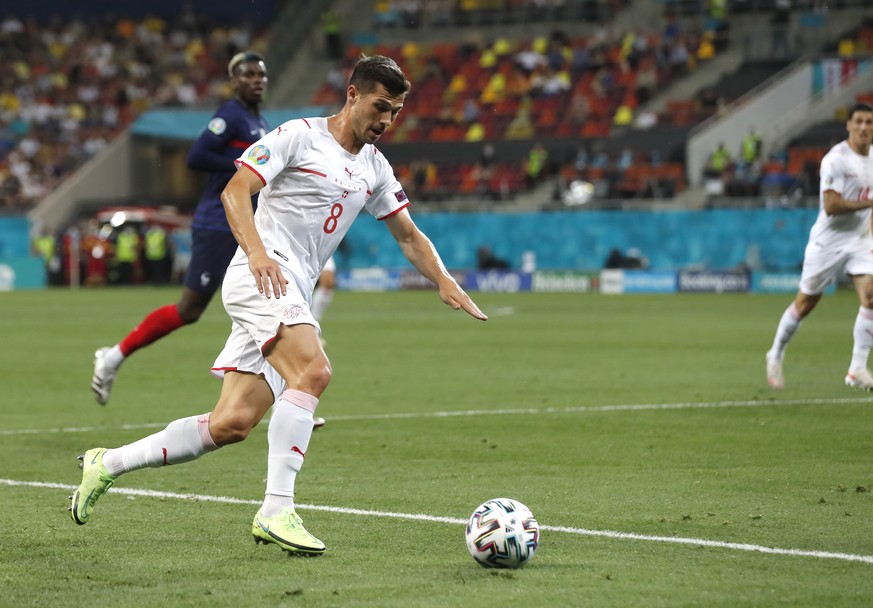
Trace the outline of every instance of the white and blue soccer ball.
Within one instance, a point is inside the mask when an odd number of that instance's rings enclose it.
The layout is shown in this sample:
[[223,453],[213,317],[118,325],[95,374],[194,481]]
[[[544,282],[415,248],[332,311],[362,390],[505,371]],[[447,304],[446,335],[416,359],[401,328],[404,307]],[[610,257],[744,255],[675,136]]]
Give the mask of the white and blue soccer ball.
[[519,568],[529,561],[536,551],[539,543],[539,526],[530,509],[519,501],[507,498],[497,498],[487,501],[477,507],[469,519],[466,528],[466,544],[471,555],[482,566],[496,568]]

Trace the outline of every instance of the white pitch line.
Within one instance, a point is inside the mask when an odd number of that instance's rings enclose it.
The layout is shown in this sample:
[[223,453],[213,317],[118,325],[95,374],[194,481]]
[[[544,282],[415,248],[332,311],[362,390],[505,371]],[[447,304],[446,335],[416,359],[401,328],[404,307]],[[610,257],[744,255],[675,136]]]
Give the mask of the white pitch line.
[[[778,548],[744,543],[726,542],[692,538],[647,535],[606,530],[595,530],[571,527],[540,525],[540,530],[587,536],[688,545],[786,556],[807,557],[865,563],[873,565],[873,555],[865,555],[836,552]],[[296,504],[295,507],[305,510],[322,511],[342,514],[410,520],[461,525],[468,523],[465,519],[422,514],[369,510],[321,505]],[[221,496],[186,494],[130,488],[113,487],[108,491],[115,494],[230,504],[261,505],[262,501]],[[75,490],[76,486],[57,483],[0,479],[1,485],[57,489],[69,491]]]
[[505,307],[500,307],[490,310],[488,314],[493,317],[502,316],[510,316],[516,314],[516,308],[512,306],[503,306]]
[[[873,403],[873,398],[839,398],[831,399],[756,400],[736,401],[633,404],[618,404],[614,405],[503,409],[488,409],[424,412],[405,412],[382,414],[346,415],[329,416],[329,421],[355,421],[430,418],[442,418],[495,415],[539,415],[550,414],[658,410],[702,409],[740,407],[792,406],[803,405],[835,405],[844,404],[853,405]],[[102,430],[133,430],[166,427],[166,423],[125,424],[111,427],[105,426],[62,427],[39,429],[0,429],[0,436],[9,436],[56,433],[81,433]]]
[[0,436],[26,435],[56,433],[78,433],[91,432],[101,430],[131,430],[166,427],[167,422],[159,423],[125,424],[114,426],[59,427],[40,429],[10,429],[0,430]]
[[330,416],[330,421],[374,420],[418,418],[439,418],[490,415],[531,415],[597,412],[657,410],[703,409],[737,407],[757,407],[791,405],[861,404],[873,404],[873,398],[841,398],[837,399],[808,399],[764,401],[758,400],[738,401],[669,403],[665,404],[620,404],[614,405],[503,409],[444,411],[362,415]]

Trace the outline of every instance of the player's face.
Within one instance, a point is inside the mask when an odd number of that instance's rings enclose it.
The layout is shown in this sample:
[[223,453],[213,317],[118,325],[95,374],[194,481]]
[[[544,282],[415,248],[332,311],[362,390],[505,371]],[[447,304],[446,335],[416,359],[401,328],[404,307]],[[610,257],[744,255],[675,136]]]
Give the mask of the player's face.
[[404,93],[399,96],[391,96],[380,83],[373,91],[366,93],[356,90],[355,102],[353,108],[353,122],[352,127],[355,139],[362,144],[374,144],[395,120],[403,106],[406,94]]
[[268,80],[266,68],[263,61],[249,61],[241,63],[236,69],[236,73],[232,81],[233,88],[237,96],[250,105],[258,105],[262,100]]
[[847,128],[849,135],[849,142],[854,146],[869,147],[873,138],[873,112],[856,111],[847,123]]

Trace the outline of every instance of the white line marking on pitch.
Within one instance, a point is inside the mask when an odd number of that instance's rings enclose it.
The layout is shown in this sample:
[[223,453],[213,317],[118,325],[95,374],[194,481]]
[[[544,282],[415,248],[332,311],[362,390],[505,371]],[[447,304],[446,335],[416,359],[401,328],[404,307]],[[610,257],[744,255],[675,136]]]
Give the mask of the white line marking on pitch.
[[[659,410],[704,409],[739,407],[791,406],[804,405],[836,405],[843,404],[852,405],[873,403],[873,398],[838,398],[831,399],[756,400],[738,401],[666,403],[667,404],[620,404],[614,405],[505,409],[489,409],[425,412],[405,412],[382,414],[345,415],[329,416],[329,421],[355,421],[426,418],[444,418],[489,415],[536,415],[551,414]],[[156,428],[164,428],[167,423],[156,423],[126,424],[116,426],[63,427],[39,429],[10,429],[0,430],[0,436],[10,436],[55,433],[82,433],[103,430],[132,430]],[[261,423],[268,421],[266,417]]]
[[168,423],[159,423],[126,424],[115,426],[96,426],[74,427],[64,427],[40,429],[14,429],[0,430],[0,436],[26,435],[56,433],[78,433],[91,432],[101,430],[132,430],[154,428],[162,428],[166,427]]
[[488,312],[489,316],[495,317],[500,316],[510,316],[516,314],[516,308],[512,306],[496,307]]
[[[777,555],[819,558],[873,564],[873,556],[835,552],[777,548],[745,543],[736,543],[690,538],[646,535],[606,530],[595,530],[571,527],[540,525],[541,530],[587,536],[601,537],[625,540],[635,540],[717,548]],[[465,519],[417,514],[357,509],[319,505],[299,504],[295,507],[305,510],[322,511],[343,514],[444,523],[456,525],[466,525]],[[228,504],[260,505],[263,501],[230,497],[192,494],[184,494],[138,489],[112,487],[109,492],[124,495],[221,503]],[[0,478],[0,484],[11,486],[20,486],[74,491],[76,486],[56,483],[21,481]]]
[[621,404],[615,405],[504,409],[444,411],[362,415],[330,416],[330,421],[371,420],[417,418],[439,418],[490,415],[537,415],[548,414],[626,411],[696,409],[739,407],[755,407],[793,405],[858,404],[866,404],[873,403],[872,398],[842,398],[840,399],[808,399],[768,401],[751,400],[747,401],[696,402],[657,404]]

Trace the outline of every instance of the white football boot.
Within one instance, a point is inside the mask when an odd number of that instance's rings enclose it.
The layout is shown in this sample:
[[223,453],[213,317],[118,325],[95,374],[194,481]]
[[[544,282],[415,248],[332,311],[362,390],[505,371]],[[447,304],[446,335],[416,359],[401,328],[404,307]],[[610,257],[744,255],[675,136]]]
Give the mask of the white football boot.
[[95,397],[98,404],[105,406],[108,402],[113,383],[116,375],[117,369],[109,366],[105,360],[105,355],[111,349],[108,347],[102,347],[96,351],[95,355],[94,372],[92,377],[91,390],[95,393]]
[[775,389],[784,389],[784,379],[782,371],[782,358],[774,356],[768,351],[766,355],[767,379],[770,386]]
[[850,370],[845,377],[845,382],[846,386],[867,391],[873,391],[873,377],[867,369],[859,369],[857,370]]

